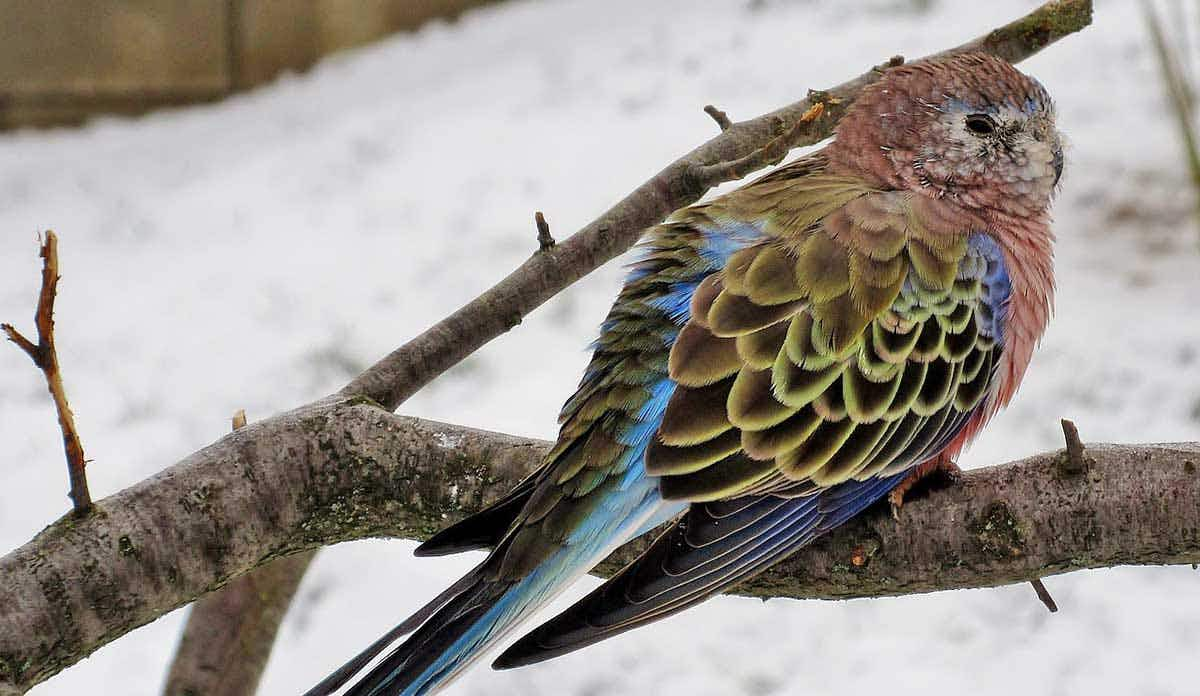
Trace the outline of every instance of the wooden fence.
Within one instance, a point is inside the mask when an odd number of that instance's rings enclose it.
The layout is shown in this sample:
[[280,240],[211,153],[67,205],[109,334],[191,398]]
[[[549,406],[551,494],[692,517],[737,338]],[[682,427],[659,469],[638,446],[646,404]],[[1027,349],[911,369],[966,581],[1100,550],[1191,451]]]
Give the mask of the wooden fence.
[[209,101],[264,82],[285,70],[304,70],[328,53],[367,42],[396,31],[412,29],[433,18],[454,18],[463,10],[495,0],[0,0],[0,129],[77,123],[96,113],[139,113],[161,106]]

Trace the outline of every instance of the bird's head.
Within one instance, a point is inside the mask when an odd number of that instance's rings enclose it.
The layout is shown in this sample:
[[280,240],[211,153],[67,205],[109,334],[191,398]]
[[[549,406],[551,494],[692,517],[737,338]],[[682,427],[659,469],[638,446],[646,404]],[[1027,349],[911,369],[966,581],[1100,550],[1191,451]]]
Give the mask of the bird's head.
[[1063,169],[1062,140],[1056,127],[1053,101],[1042,85],[1001,59],[977,52],[893,68],[863,92],[839,125],[831,158],[890,187],[911,189],[935,197],[951,199],[971,208],[1001,210],[1024,216],[1048,208]]

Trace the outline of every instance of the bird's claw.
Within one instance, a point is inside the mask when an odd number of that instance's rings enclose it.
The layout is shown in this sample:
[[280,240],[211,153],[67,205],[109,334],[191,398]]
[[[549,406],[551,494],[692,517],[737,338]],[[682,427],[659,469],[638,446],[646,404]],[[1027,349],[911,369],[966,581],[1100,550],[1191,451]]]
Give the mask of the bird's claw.
[[922,480],[935,475],[942,480],[944,485],[952,485],[958,482],[963,472],[954,461],[947,459],[943,460],[939,458],[919,465],[913,468],[908,475],[888,495],[893,520],[900,521],[900,509],[904,506],[906,494]]

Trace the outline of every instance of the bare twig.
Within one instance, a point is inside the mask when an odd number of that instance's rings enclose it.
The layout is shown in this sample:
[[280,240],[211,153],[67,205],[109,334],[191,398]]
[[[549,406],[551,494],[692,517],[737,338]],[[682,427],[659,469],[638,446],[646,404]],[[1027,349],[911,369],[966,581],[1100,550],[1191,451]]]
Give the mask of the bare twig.
[[0,324],[8,339],[27,353],[37,367],[42,371],[57,411],[68,468],[70,491],[75,513],[81,516],[88,512],[92,504],[85,472],[86,460],[63,384],[55,343],[53,314],[59,271],[57,248],[57,237],[53,231],[47,231],[42,242],[40,253],[43,263],[41,288],[35,315],[38,340],[36,345],[10,324]]
[[1045,605],[1049,612],[1054,613],[1058,611],[1058,606],[1040,578],[1036,578],[1030,581],[1040,601]]
[[555,246],[556,242],[550,232],[550,228],[541,211],[535,211],[535,224],[538,232],[537,237],[539,244],[539,250],[543,252],[547,251]]
[[10,324],[0,324],[0,329],[6,333],[8,340],[16,344],[19,348],[30,356],[37,367],[41,368],[41,352],[38,346],[30,341],[21,334]]
[[1060,460],[1060,470],[1064,475],[1073,476],[1086,472],[1088,465],[1088,460],[1076,426],[1070,419],[1062,419],[1061,424],[1065,441],[1065,450],[1064,455]]
[[[217,591],[200,597],[192,607],[163,690],[164,696],[253,696],[270,655],[278,630],[297,589],[317,551],[314,549],[277,559],[236,578]],[[247,419],[244,409],[237,409],[231,420],[234,431],[246,427]]]
[[[822,115],[801,123],[816,102],[807,98],[763,116],[739,122],[666,167],[580,231],[559,242],[549,253],[537,254],[490,289],[372,366],[340,391],[342,397],[365,396],[392,410],[422,387],[486,343],[519,324],[524,316],[567,286],[631,247],[646,228],[663,220],[671,212],[699,200],[712,186],[747,174],[781,158],[792,148],[815,143],[829,136],[834,125],[863,88],[880,78],[880,71],[874,68],[859,77],[822,93]],[[1087,26],[1091,22],[1092,0],[1051,0],[1024,17],[938,56],[968,51],[984,51],[1016,63],[1056,41]]]
[[733,126],[733,124],[725,112],[710,104],[705,106],[703,110],[707,114],[717,123],[721,131],[727,130]]
[[[28,544],[0,560],[0,679],[27,688],[121,635],[276,557],[347,540],[383,536],[419,539],[502,495],[538,462],[550,443],[393,415],[361,400],[322,404],[250,424],[152,478],[96,503],[103,514],[53,524]],[[1014,583],[1082,569],[1125,564],[1190,563],[1200,561],[1200,478],[1186,462],[1200,462],[1200,443],[1129,446],[1091,444],[1088,451],[1096,461],[1086,487],[1057,475],[1057,451],[1004,465],[966,471],[958,483],[909,502],[901,522],[892,521],[883,504],[734,591],[759,596],[839,598],[893,595]],[[639,550],[636,545],[615,556],[600,572],[612,572]]]

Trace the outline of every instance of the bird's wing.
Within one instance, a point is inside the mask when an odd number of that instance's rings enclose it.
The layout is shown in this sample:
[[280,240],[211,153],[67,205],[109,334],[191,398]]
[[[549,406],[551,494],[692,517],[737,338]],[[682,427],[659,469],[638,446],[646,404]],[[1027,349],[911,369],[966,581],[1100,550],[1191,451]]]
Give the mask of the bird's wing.
[[737,199],[706,209],[708,218],[728,226],[744,216],[759,221],[765,238],[733,254],[722,271],[705,279],[694,293],[689,316],[670,353],[667,372],[676,385],[646,459],[647,473],[658,477],[664,498],[691,502],[689,510],[636,561],[576,605],[522,639],[499,658],[497,667],[518,666],[564,653],[684,609],[760,571],[853,516],[891,490],[911,467],[942,452],[987,399],[1002,343],[1001,329],[1008,288],[1000,251],[986,235],[946,234],[949,221],[933,219],[911,197],[895,191],[854,195],[812,220],[802,200]]
[[904,450],[923,450],[920,436],[953,431],[986,396],[997,355],[993,322],[1000,307],[989,300],[988,263],[1002,261],[989,245],[966,234],[941,234],[928,230],[907,193],[882,192],[856,198],[798,234],[778,234],[733,254],[722,272],[706,278],[694,294],[690,318],[671,349],[668,374],[677,385],[646,459],[648,473],[659,477],[664,498],[701,502],[758,494],[801,495],[908,467]]

